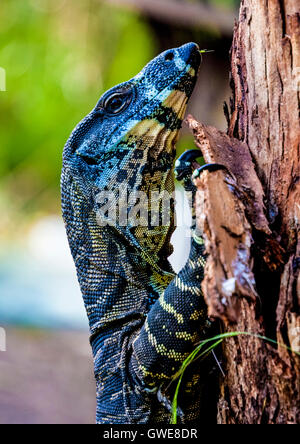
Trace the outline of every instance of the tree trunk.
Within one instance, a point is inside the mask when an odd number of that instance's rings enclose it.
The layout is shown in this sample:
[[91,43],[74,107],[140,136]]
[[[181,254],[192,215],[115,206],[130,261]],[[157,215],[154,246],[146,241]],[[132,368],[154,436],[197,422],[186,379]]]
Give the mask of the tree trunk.
[[[196,206],[197,222],[203,230],[208,254],[205,277],[202,287],[211,316],[221,320],[224,332],[249,332],[257,336],[241,335],[223,340],[223,368],[225,375],[221,380],[218,407],[218,422],[227,424],[294,423],[299,422],[299,357],[283,345],[299,352],[300,322],[299,312],[300,298],[300,238],[299,234],[300,204],[299,94],[300,54],[299,0],[242,0],[240,8],[239,20],[235,27],[231,55],[231,77],[232,97],[228,114],[228,133],[224,134],[215,128],[206,126],[189,117],[187,122],[194,133],[196,145],[201,149],[206,162],[223,163],[229,171],[204,172],[197,180],[197,193]],[[278,344],[261,339],[257,335],[267,336]]]

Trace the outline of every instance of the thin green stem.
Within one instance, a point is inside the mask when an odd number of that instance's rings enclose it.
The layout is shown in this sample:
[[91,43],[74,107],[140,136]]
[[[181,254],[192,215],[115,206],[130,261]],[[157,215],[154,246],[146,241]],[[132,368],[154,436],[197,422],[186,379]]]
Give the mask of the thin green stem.
[[[221,343],[222,343],[224,339],[228,338],[242,335],[255,337],[274,344],[280,347],[284,348],[297,355],[300,356],[300,352],[294,350],[290,347],[282,343],[278,343],[277,341],[262,335],[249,332],[232,332],[222,333],[210,338],[203,340],[190,354],[183,362],[178,372],[174,375],[173,380],[179,379],[175,391],[172,403],[171,416],[171,423],[176,425],[177,421],[177,403],[179,391],[184,373],[186,369],[191,363],[197,359],[205,357]],[[205,344],[215,341],[213,344],[200,353]]]

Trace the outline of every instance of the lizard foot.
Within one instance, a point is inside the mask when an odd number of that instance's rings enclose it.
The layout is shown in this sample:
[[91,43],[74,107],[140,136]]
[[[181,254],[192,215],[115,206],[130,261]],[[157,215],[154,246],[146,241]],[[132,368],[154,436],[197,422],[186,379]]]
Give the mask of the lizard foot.
[[206,170],[210,172],[221,170],[225,170],[231,175],[226,166],[221,164],[215,163],[211,163],[200,166],[199,162],[197,162],[197,158],[202,157],[202,152],[198,149],[193,149],[185,151],[176,161],[175,164],[175,169],[174,174],[177,180],[184,182],[184,186],[187,187],[191,177],[193,183],[196,178],[200,177],[201,173]]
[[195,188],[191,180],[191,177],[194,170],[200,167],[200,163],[196,160],[202,156],[202,152],[197,149],[192,149],[186,151],[176,160],[174,173],[175,177],[178,181],[182,181],[185,191],[195,191]]
[[192,176],[193,169],[200,167],[200,164],[195,160],[198,158],[202,156],[202,152],[200,150],[196,149],[186,150],[176,161],[175,164],[175,169],[174,173],[177,180],[181,181],[182,180],[186,180],[188,176]]
[[226,166],[222,164],[214,163],[208,163],[210,164],[205,164],[194,170],[192,174],[192,181],[194,182],[195,179],[200,177],[200,176],[203,171],[207,171],[212,172],[219,170],[223,170],[230,174],[231,176],[231,174]]

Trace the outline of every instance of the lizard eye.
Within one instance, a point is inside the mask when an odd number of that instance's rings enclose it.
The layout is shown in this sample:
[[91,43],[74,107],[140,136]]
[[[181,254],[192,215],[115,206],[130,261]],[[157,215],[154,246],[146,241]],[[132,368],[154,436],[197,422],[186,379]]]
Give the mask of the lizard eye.
[[115,92],[111,94],[107,97],[105,98],[103,103],[103,107],[107,113],[115,115],[116,114],[118,114],[123,111],[128,107],[132,100],[133,95],[131,90],[124,90],[126,91]]

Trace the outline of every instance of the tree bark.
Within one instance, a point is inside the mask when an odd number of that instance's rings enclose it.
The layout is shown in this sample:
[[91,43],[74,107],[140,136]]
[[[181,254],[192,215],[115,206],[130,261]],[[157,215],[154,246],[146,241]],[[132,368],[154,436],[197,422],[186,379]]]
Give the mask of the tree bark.
[[220,391],[218,403],[218,422],[228,424],[299,423],[300,366],[298,356],[283,346],[285,345],[299,352],[300,322],[299,312],[300,298],[300,238],[299,234],[300,204],[299,76],[300,72],[300,2],[296,0],[243,0],[240,7],[239,20],[235,26],[231,54],[231,81],[232,95],[228,117],[228,130],[227,135],[212,127],[205,126],[189,116],[188,123],[194,134],[196,145],[201,149],[205,162],[223,163],[229,171],[204,172],[196,181],[197,188],[196,205],[197,223],[203,229],[208,259],[202,288],[211,316],[221,320],[223,332],[242,331],[264,336],[277,341],[277,345],[254,336],[240,335],[223,341],[223,368],[225,375],[220,381]]

